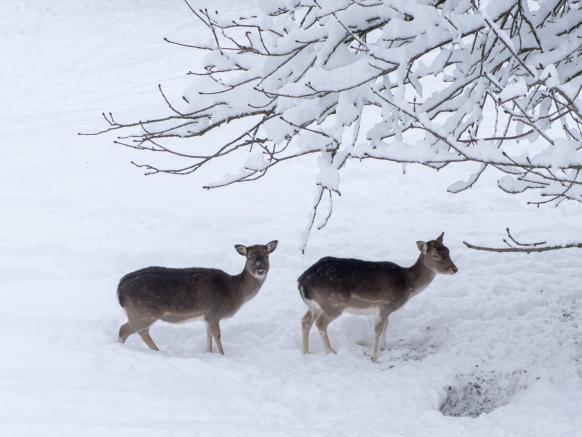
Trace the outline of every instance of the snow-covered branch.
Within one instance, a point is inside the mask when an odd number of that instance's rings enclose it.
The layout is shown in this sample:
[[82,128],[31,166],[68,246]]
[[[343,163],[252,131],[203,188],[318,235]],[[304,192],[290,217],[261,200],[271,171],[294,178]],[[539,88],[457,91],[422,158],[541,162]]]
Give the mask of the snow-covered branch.
[[[300,1],[275,0],[262,3],[261,10],[242,17],[230,17],[217,11],[189,9],[208,28],[209,40],[195,43],[171,42],[205,53],[204,64],[179,102],[171,102],[161,90],[170,113],[165,117],[127,123],[104,114],[108,131],[123,131],[117,142],[131,148],[172,154],[186,161],[186,165],[168,169],[152,164],[137,164],[149,173],[189,174],[226,155],[246,153],[239,170],[206,187],[211,188],[260,179],[275,165],[316,154],[321,169],[313,215],[306,236],[315,222],[322,200],[329,198],[329,210],[323,214],[323,225],[328,221],[334,195],[340,193],[341,170],[348,159],[374,159],[425,165],[436,169],[459,163],[476,163],[466,179],[452,184],[448,191],[455,193],[471,188],[487,170],[499,172],[498,188],[513,194],[533,191],[539,197],[527,203],[557,205],[566,200],[582,203],[582,3],[570,0],[500,0],[486,2],[475,0],[308,0]],[[186,153],[181,142],[207,135],[227,124],[235,124],[240,134],[226,143],[195,153]],[[369,128],[360,129],[362,119]]]

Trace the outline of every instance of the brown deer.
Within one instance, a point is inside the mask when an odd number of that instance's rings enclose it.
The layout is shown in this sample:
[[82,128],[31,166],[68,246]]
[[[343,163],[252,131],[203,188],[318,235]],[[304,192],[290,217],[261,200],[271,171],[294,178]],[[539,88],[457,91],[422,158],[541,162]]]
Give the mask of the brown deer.
[[303,353],[309,353],[309,333],[314,321],[319,331],[326,354],[335,351],[331,346],[327,331],[328,325],[345,311],[360,314],[374,314],[376,317],[374,342],[371,355],[372,361],[377,361],[379,348],[384,347],[389,314],[402,307],[411,297],[419,293],[430,284],[437,274],[455,274],[458,270],[450,258],[448,248],[443,245],[443,233],[435,240],[426,242],[418,241],[417,246],[421,253],[414,265],[405,268],[391,262],[375,262],[351,259],[328,257],[322,258],[303,273],[298,279],[298,286],[302,298],[309,308],[302,320],[302,331]]
[[224,354],[219,323],[223,319],[233,316],[244,304],[255,296],[265,281],[269,268],[269,254],[273,252],[277,246],[276,240],[264,245],[256,245],[248,247],[241,245],[235,245],[236,251],[247,259],[242,273],[232,276],[218,269],[200,268],[186,268],[182,269],[158,267],[150,267],[127,274],[121,279],[117,290],[119,302],[127,314],[128,322],[120,327],[118,341],[124,343],[129,336],[137,332],[150,349],[159,351],[149,332],[150,326],[158,320],[174,323],[180,323],[195,320],[204,320],[207,324],[207,351],[212,353],[212,342],[213,338],[219,354]]

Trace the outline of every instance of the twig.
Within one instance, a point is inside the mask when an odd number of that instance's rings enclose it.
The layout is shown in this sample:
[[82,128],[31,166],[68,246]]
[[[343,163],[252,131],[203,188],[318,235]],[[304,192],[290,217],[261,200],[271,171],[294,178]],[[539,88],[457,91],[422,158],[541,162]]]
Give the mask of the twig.
[[533,253],[549,251],[565,249],[574,248],[582,248],[582,243],[571,243],[563,245],[558,245],[538,247],[515,247],[499,248],[483,246],[476,245],[463,241],[466,247],[476,250],[483,251],[506,253]]

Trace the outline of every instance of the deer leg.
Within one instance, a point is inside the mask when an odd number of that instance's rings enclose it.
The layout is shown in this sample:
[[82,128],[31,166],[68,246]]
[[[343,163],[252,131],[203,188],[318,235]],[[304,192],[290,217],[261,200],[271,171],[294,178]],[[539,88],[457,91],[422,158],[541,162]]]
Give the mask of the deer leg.
[[302,319],[302,350],[304,354],[309,353],[309,336],[310,330],[315,320],[315,315],[309,309]]
[[159,349],[151,337],[149,331],[149,327],[143,329],[138,332],[143,341],[146,343],[149,348],[155,351],[159,351]]
[[326,354],[331,353],[337,353],[331,346],[327,330],[328,325],[332,321],[338,317],[330,317],[324,314],[322,314],[314,321],[320,333],[324,349]]
[[137,331],[133,328],[132,328],[129,322],[126,323],[120,327],[117,341],[122,344],[126,341],[128,337],[136,332]]
[[380,345],[380,350],[387,350],[387,330],[389,323],[389,322],[388,318],[387,318],[383,329],[381,334]]
[[132,334],[137,332],[150,349],[157,351],[159,350],[149,333],[149,328],[157,319],[154,317],[141,318],[128,311],[128,322],[120,328],[119,337],[119,341],[122,343]]
[[212,334],[211,334],[209,326],[207,324],[207,352],[212,352]]
[[378,358],[378,352],[382,335],[386,328],[388,320],[387,316],[380,315],[377,320],[375,326],[375,336],[373,348],[371,355],[372,361],[376,362]]
[[224,355],[224,353],[221,341],[221,333],[219,323],[218,321],[213,321],[208,323],[208,328],[213,338],[216,345],[217,349],[220,354]]

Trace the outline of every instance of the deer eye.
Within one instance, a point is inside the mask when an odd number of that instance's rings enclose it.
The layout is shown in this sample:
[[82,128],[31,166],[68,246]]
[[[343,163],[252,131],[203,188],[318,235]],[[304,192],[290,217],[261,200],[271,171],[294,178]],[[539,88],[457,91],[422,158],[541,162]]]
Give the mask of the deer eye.
[[437,253],[436,253],[432,255],[433,258],[438,260],[442,259],[442,256]]

